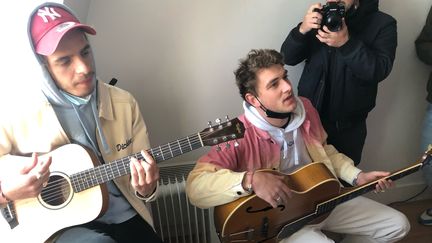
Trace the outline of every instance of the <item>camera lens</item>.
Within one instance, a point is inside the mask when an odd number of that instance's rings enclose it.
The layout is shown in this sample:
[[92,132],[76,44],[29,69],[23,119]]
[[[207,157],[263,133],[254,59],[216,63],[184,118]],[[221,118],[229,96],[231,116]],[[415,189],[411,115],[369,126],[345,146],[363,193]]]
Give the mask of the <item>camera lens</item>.
[[321,13],[323,17],[322,24],[326,26],[330,31],[335,32],[340,30],[342,26],[342,19],[345,15],[345,6],[343,3],[333,2],[327,2],[329,3],[325,4],[321,10]]
[[335,14],[331,14],[325,17],[327,18],[324,21],[324,25],[326,25],[329,30],[333,32],[340,30],[340,29],[342,25],[342,19],[339,15]]

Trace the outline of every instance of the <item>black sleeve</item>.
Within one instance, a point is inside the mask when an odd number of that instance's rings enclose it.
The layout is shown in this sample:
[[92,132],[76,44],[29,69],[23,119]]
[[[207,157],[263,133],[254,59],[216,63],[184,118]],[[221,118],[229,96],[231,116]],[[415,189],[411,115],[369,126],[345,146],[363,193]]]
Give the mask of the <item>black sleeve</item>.
[[303,61],[309,56],[308,39],[309,32],[304,35],[298,30],[301,23],[291,30],[291,31],[283,43],[281,47],[281,52],[284,57],[285,64],[290,65],[295,65]]
[[432,65],[432,5],[426,21],[426,22],[420,34],[416,40],[415,43],[416,50],[418,58],[423,62],[429,65]]
[[[383,81],[390,73],[392,69],[396,51],[397,43],[397,24],[394,18],[390,17],[385,23],[381,22],[381,26],[376,31],[376,36],[372,44],[367,45],[362,41],[351,36],[347,43],[339,48],[338,51],[341,55],[344,61],[356,77],[361,78],[359,79],[375,82]],[[375,26],[368,26],[371,28],[378,28]]]

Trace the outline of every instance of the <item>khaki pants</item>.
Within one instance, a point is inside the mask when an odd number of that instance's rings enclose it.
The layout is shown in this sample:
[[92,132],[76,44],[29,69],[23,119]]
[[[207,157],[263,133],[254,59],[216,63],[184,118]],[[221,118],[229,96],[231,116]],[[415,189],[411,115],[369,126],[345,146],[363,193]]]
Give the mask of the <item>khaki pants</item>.
[[395,242],[403,238],[409,232],[410,226],[409,222],[405,215],[394,209],[385,205],[364,197],[358,197],[338,205],[325,220],[318,224],[306,226],[281,242],[286,243],[329,243],[334,241],[326,236],[321,230],[324,230],[338,233],[347,234],[343,242],[351,243],[386,242]]

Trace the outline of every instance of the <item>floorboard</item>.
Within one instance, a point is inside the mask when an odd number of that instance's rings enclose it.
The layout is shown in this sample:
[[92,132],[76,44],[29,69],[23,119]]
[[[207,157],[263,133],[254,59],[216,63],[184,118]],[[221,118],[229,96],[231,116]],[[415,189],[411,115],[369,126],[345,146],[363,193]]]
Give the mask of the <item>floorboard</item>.
[[432,207],[432,199],[423,200],[403,203],[391,206],[402,212],[407,216],[409,220],[411,225],[411,229],[408,235],[402,240],[397,243],[432,243],[432,226],[426,226],[422,225],[417,221],[420,214],[427,208]]

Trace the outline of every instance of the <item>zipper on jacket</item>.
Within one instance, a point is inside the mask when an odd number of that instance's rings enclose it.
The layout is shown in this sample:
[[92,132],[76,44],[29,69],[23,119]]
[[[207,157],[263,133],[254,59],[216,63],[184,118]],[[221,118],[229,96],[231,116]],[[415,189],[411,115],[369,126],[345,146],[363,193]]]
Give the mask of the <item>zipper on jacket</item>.
[[[314,105],[319,112],[321,112],[322,100],[325,86],[325,82],[324,78],[321,77],[320,81],[319,82],[319,86],[317,94],[315,97],[316,97],[316,100]],[[323,76],[325,77],[325,72]]]
[[330,119],[334,119],[337,117],[334,113],[334,102],[335,104],[334,91],[338,88],[334,86],[338,85],[335,81],[337,77],[337,61],[336,54],[337,56],[336,48],[334,47],[329,47],[329,53],[330,57],[329,66],[331,69],[330,75],[328,80],[331,84],[330,89],[327,91],[329,92],[328,97],[328,110],[325,112],[328,112],[327,118]]

